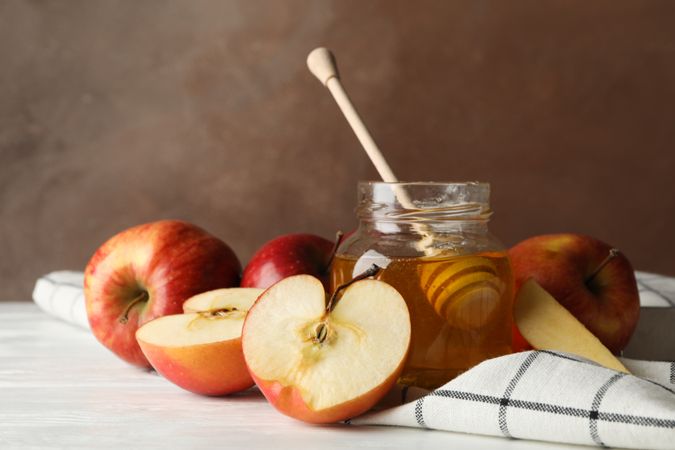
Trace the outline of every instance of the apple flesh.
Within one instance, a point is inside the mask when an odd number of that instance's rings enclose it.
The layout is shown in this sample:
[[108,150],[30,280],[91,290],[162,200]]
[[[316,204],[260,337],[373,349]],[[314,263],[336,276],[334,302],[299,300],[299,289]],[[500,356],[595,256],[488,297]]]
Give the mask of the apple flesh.
[[275,283],[287,277],[302,274],[312,275],[320,279],[328,290],[329,282],[329,266],[336,246],[334,242],[312,234],[290,234],[275,238],[262,246],[253,256],[244,270],[240,286],[245,287],[266,289]]
[[355,282],[345,289],[337,304],[329,302],[327,306],[324,288],[320,280],[309,275],[297,275],[282,280],[264,292],[249,311],[242,334],[244,356],[250,372],[258,387],[273,406],[286,415],[311,423],[329,423],[356,416],[368,410],[384,396],[395,383],[404,365],[410,343],[411,329],[409,313],[405,301],[394,288],[383,282],[369,279]]
[[[533,278],[603,343],[608,348],[615,354],[619,354],[627,344],[636,327],[639,316],[639,295],[633,269],[629,261],[623,254],[615,252],[610,245],[588,236],[575,234],[554,234],[530,238],[518,244],[509,250],[509,256],[513,270],[517,290],[528,278]],[[514,341],[518,342],[518,334]]]
[[140,225],[126,230],[112,237],[95,252],[85,269],[84,290],[88,318],[95,337],[106,347],[122,359],[138,367],[151,367],[135,338],[136,329],[143,324],[158,317],[182,312],[182,305],[185,300],[199,293],[215,289],[236,286],[238,282],[241,266],[235,254],[224,242],[195,225],[175,220],[167,220]]
[[565,308],[559,303],[533,279],[529,279],[522,285],[517,297],[516,306],[514,310],[514,317],[517,325],[524,338],[538,350],[554,350],[576,354],[611,369],[623,372],[629,372],[608,348]]
[[136,333],[136,337],[144,354],[158,373],[178,386],[195,393],[215,396],[228,394],[247,389],[254,384],[244,361],[241,344],[241,331],[246,314],[259,295],[258,290],[233,288],[210,291],[189,299],[185,304],[192,312],[161,317],[145,324]]

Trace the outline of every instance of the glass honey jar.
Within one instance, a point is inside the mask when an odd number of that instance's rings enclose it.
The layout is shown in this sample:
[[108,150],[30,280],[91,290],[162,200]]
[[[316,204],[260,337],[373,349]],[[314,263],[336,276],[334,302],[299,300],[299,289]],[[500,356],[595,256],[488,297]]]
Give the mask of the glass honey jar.
[[435,389],[483,360],[512,352],[513,277],[505,249],[488,231],[488,222],[492,213],[489,204],[490,186],[486,183],[471,182],[463,183],[414,182],[408,183],[359,182],[358,187],[358,202],[356,210],[359,221],[358,229],[340,244],[331,268],[331,284],[333,288],[348,281],[374,264],[383,268],[376,277],[394,286],[405,299],[411,316],[412,334],[409,356],[399,381],[400,385]]

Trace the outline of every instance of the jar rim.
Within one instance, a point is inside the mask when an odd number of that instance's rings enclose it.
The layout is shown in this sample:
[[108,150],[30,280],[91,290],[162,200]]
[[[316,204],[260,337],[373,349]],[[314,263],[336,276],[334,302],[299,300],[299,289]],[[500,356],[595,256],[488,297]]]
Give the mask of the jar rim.
[[389,182],[377,180],[361,180],[357,182],[359,186],[364,185],[380,185],[403,186],[409,185],[414,186],[422,186],[426,185],[431,186],[474,186],[478,188],[490,188],[490,182],[474,181],[466,181],[460,182],[446,181],[448,182],[440,181],[403,181]]
[[358,196],[357,216],[362,220],[397,221],[487,221],[492,214],[489,203],[490,193],[490,184],[476,181],[458,182],[417,181],[413,182],[404,181],[396,182],[370,181],[360,181],[357,186]]

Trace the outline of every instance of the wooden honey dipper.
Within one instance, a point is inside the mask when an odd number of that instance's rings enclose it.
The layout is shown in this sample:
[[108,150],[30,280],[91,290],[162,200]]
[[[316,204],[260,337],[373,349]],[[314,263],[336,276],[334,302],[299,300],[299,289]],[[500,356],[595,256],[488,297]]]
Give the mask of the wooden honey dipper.
[[[332,52],[326,48],[320,47],[310,52],[307,58],[307,64],[309,69],[322,84],[329,90],[343,114],[383,181],[396,184],[397,179],[369,131],[354,106],[341,83],[336,61]],[[423,251],[427,257],[435,253],[431,245],[433,238],[432,234],[428,227],[416,223],[412,226],[423,238],[416,243],[417,250]],[[407,192],[399,185],[391,185],[397,200],[405,208],[409,210],[418,209],[411,200]]]

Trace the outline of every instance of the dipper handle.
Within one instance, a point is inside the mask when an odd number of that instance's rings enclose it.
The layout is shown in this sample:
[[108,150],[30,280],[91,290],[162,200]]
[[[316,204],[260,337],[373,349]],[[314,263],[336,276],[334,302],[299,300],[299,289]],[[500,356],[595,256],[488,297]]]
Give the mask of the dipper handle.
[[[323,47],[315,48],[308,56],[307,63],[309,69],[323,85],[328,88],[346,119],[384,182],[394,182],[398,181],[354,106],[351,100],[341,84],[335,58],[331,51]],[[404,193],[401,202],[407,209],[411,203]]]

